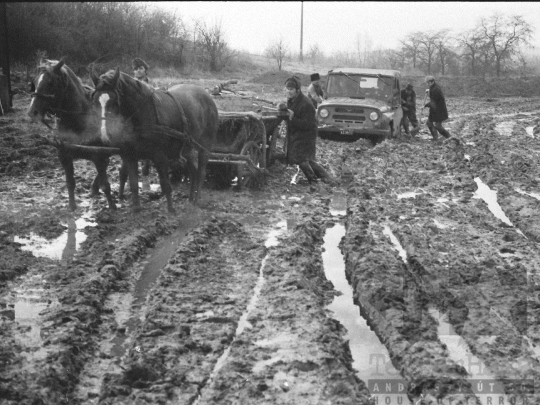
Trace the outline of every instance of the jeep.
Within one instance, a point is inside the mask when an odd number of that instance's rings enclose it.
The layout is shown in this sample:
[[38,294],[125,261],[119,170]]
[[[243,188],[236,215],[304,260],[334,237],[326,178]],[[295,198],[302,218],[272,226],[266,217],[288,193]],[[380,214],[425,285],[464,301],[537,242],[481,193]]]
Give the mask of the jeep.
[[317,109],[318,132],[321,137],[325,138],[331,135],[341,135],[348,139],[355,140],[363,137],[371,140],[375,143],[380,142],[388,137],[395,137],[400,135],[403,112],[401,106],[399,71],[393,70],[354,68],[337,68],[328,72],[324,99]]

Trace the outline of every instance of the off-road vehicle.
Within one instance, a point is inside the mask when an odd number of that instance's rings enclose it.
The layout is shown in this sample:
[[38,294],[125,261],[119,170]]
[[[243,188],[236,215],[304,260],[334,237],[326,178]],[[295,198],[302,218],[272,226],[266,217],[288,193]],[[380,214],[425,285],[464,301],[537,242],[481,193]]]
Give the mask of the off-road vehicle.
[[401,130],[400,125],[403,114],[401,106],[399,71],[393,70],[354,68],[337,68],[328,72],[326,84],[325,98],[317,109],[318,132],[320,137],[328,137],[332,135],[337,135],[354,140],[363,137],[378,143],[388,137],[398,136]]

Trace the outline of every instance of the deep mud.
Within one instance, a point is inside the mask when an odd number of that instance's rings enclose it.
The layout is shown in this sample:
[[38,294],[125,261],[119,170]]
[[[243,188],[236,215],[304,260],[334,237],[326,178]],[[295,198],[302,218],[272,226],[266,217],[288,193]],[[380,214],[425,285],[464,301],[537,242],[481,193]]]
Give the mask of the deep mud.
[[[374,147],[364,139],[349,144],[319,139],[318,160],[339,180],[339,185],[310,187],[300,173],[298,184],[290,184],[297,168],[276,164],[269,169],[268,184],[261,190],[216,189],[207,184],[199,208],[187,202],[187,184],[179,184],[173,192],[178,215],[168,215],[154,171],[142,184],[142,212],[132,213],[128,202],[121,202],[116,212],[108,210],[104,197],[88,198],[94,171],[91,162],[76,162],[78,211],[68,212],[64,177],[54,149],[43,145],[38,136],[49,130],[28,122],[24,114],[30,98],[21,94],[14,100],[15,112],[0,118],[0,335],[0,404],[392,404],[425,403],[463,404],[540,403],[540,369],[540,245],[539,98],[448,98],[451,119],[445,125],[456,138],[432,143],[424,127],[417,138],[388,140]],[[362,336],[353,336],[334,318],[333,299],[340,294],[327,277],[329,263],[322,261],[329,242],[339,246],[356,308],[349,321],[363,325]],[[324,241],[328,229],[345,226],[342,240]],[[118,158],[108,170],[117,196]],[[335,215],[335,203],[340,198],[344,216]]]

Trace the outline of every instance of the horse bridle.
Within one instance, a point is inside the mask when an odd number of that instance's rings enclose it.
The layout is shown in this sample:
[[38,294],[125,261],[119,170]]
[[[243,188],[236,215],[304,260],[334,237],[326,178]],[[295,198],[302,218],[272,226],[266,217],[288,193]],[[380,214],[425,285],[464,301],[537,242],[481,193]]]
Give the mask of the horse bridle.
[[[59,104],[63,99],[58,97],[54,94],[44,94],[37,91],[37,88],[36,91],[30,94],[31,98],[38,97],[38,98],[49,99],[55,101],[55,104]],[[71,111],[65,110],[50,106],[48,106],[46,111],[53,115],[57,116],[57,113],[74,114],[84,114],[84,111]],[[64,89],[60,91],[60,95],[65,95],[69,86],[68,80],[62,80],[64,83]]]

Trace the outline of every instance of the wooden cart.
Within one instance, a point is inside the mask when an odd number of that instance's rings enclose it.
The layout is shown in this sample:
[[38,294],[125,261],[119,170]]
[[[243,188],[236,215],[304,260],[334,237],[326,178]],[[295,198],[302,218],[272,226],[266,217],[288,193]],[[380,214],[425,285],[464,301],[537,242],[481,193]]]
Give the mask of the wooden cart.
[[224,186],[230,186],[235,180],[238,187],[260,187],[264,184],[267,166],[279,154],[284,152],[279,149],[279,143],[281,123],[287,118],[286,114],[280,113],[276,110],[268,110],[260,113],[250,112],[219,112],[219,125],[216,143],[210,156],[208,171],[208,176],[212,177]]

